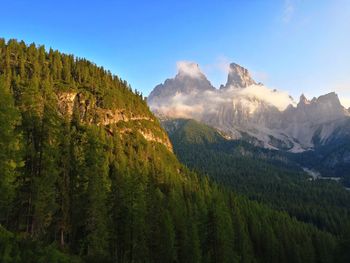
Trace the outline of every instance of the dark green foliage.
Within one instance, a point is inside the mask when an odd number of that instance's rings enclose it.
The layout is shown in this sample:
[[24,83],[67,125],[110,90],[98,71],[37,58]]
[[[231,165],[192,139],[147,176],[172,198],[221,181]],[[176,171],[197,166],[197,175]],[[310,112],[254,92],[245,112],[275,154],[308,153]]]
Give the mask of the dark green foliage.
[[53,243],[49,245],[20,238],[0,226],[0,262],[5,263],[15,263],[19,262],[38,263],[45,263],[49,262],[56,263],[78,263],[82,261],[78,257],[70,255],[59,250],[57,245]]
[[[339,177],[342,179],[341,181],[345,186],[350,187],[350,172],[349,174],[350,166],[349,158],[350,154],[350,139],[349,135],[331,141],[324,145],[317,145],[315,151],[307,151],[301,154],[291,154],[290,157],[294,159],[301,164],[306,167],[311,167],[319,171],[322,176],[333,177]],[[347,122],[346,130],[350,131],[350,121]]]
[[[323,180],[309,181],[305,174],[291,161],[282,153],[254,147],[244,142],[226,140],[214,129],[192,120],[177,120],[177,129],[169,133],[174,149],[180,160],[190,167],[208,175],[215,180],[228,186],[240,193],[248,196],[252,199],[260,201],[274,208],[285,211],[302,221],[311,223],[322,229],[326,230],[338,235],[342,233],[350,220],[350,193],[337,183]],[[174,120],[164,124],[169,126]]]
[[1,173],[0,188],[0,223],[8,223],[9,218],[9,214],[12,204],[15,192],[15,182],[18,175],[17,170],[21,165],[19,153],[20,147],[20,134],[15,129],[19,123],[20,117],[19,112],[15,107],[13,98],[10,91],[10,86],[4,75],[0,79],[0,169]]
[[[6,213],[1,214],[0,241],[0,262],[136,262],[205,262],[209,263],[238,262],[330,262],[336,245],[336,238],[310,225],[302,223],[285,214],[238,196],[198,176],[184,167],[164,144],[146,139],[140,132],[146,129],[161,141],[167,139],[157,121],[151,113],[141,95],[133,93],[125,82],[86,60],[80,59],[51,50],[46,54],[44,47],[28,46],[13,40],[6,43],[0,39],[0,76],[5,83],[4,93],[8,98],[0,107],[1,132],[7,136],[7,140],[1,139],[1,158],[0,185],[5,189],[0,201]],[[121,117],[114,123],[104,123],[106,116],[118,111]],[[61,97],[75,94],[73,102]]]

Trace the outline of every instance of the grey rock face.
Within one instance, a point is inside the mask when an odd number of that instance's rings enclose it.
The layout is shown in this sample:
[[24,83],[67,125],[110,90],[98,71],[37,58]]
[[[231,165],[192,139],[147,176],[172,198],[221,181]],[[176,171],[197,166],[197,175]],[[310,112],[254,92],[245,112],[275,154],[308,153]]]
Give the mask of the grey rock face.
[[[227,82],[225,86],[221,86],[219,90],[215,89],[200,70],[196,64],[187,64],[184,70],[180,70],[174,79],[170,79],[155,87],[148,98],[148,102],[152,110],[159,116],[171,118],[176,118],[180,117],[191,118],[212,126],[226,133],[233,139],[240,139],[249,138],[249,141],[261,146],[268,148],[287,150],[295,152],[299,152],[313,148],[318,145],[322,145],[349,135],[350,112],[341,105],[338,97],[334,92],[309,100],[303,95],[296,106],[290,105],[284,110],[279,109],[266,100],[266,96],[256,92],[256,87],[251,85],[258,85],[251,77],[248,70],[232,62]],[[178,112],[186,112],[179,116]],[[278,91],[273,91],[270,95],[274,94]]]
[[249,71],[245,68],[240,66],[240,65],[233,63],[231,63],[229,68],[229,72],[226,85],[225,84],[225,88],[231,88],[229,87],[240,88],[244,88],[252,85],[256,85],[257,84],[252,78],[250,75]]
[[314,139],[317,138],[318,143],[325,143],[337,130],[341,125],[342,121],[349,118],[349,114],[341,104],[337,95],[333,92],[313,99],[309,102],[303,94],[296,108],[292,107],[287,108],[282,114],[282,119],[283,121],[281,127],[291,136],[298,139],[305,147],[313,147],[315,143]]
[[187,72],[183,69],[180,68],[178,74],[173,79],[168,79],[162,84],[157,85],[150,94],[147,99],[149,103],[156,104],[162,101],[167,98],[171,98],[180,93],[183,94],[190,94],[195,92],[214,91],[216,90],[211,84],[204,74],[199,70],[198,64],[192,63],[188,63],[188,67],[196,72]]

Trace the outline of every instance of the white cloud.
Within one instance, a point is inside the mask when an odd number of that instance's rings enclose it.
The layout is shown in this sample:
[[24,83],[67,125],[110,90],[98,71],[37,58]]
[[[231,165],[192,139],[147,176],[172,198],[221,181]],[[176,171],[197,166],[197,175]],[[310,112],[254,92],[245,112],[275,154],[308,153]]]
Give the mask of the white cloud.
[[264,101],[276,107],[281,111],[283,111],[289,104],[295,105],[295,102],[293,101],[288,93],[284,91],[279,91],[270,89],[265,86],[256,85],[251,86],[243,89],[242,88],[240,93],[243,95],[250,97],[256,98]]
[[295,105],[295,103],[289,96],[287,92],[274,90],[270,89],[265,86],[253,85],[246,88],[232,88],[221,90],[198,92],[196,91],[189,94],[178,93],[174,96],[155,101],[150,104],[151,109],[167,116],[182,118],[191,118],[199,120],[206,116],[217,113],[223,107],[228,104],[246,104],[246,107],[250,109],[250,113],[254,114],[262,101],[272,106],[275,106],[278,110],[283,111],[287,106],[291,104]]
[[344,107],[349,108],[350,106],[350,83],[348,82],[344,82],[342,83],[338,83],[333,86],[335,87],[334,89],[336,93],[338,93],[341,103]]
[[179,72],[196,78],[196,77],[200,77],[202,74],[197,63],[186,61],[178,61],[177,64],[177,68]]
[[204,110],[203,103],[196,101],[195,103],[195,99],[198,94],[196,93],[187,94],[177,93],[175,96],[158,101],[156,104],[152,104],[150,105],[152,109],[157,111],[167,116],[170,116],[178,118],[189,118],[200,119],[201,116]]
[[350,108],[350,98],[340,98],[340,99],[342,106],[344,106],[346,108]]

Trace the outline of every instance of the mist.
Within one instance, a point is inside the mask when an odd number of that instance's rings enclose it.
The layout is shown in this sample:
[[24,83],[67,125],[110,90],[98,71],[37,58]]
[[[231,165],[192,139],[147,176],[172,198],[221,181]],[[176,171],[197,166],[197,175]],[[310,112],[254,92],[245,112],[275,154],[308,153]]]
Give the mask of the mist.
[[[269,106],[274,107],[281,111],[285,110],[290,105],[297,105],[287,92],[274,90],[262,85],[253,85],[246,88],[235,88],[233,87],[225,89],[210,91],[198,91],[196,90],[187,94],[178,92],[173,96],[162,98],[155,98],[150,102],[150,106],[153,111],[166,116],[171,116],[177,118],[191,118],[201,120],[204,115],[217,113],[223,105],[242,103],[250,105],[250,112],[253,113],[258,109],[259,104],[263,103]],[[192,68],[190,68],[190,72],[193,73]]]

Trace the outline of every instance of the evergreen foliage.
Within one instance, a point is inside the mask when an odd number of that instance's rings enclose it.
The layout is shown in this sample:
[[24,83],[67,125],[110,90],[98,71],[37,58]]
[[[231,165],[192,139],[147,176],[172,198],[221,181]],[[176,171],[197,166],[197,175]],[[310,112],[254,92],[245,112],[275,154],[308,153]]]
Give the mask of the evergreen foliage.
[[[126,82],[84,59],[80,59],[51,50],[47,53],[42,46],[26,45],[22,42],[0,40],[0,97],[1,101],[0,110],[0,167],[1,206],[0,229],[0,262],[206,262],[210,263],[239,262],[332,262],[337,243],[336,237],[311,225],[300,222],[288,215],[237,195],[186,169],[162,143],[147,140],[138,131],[145,126],[155,133],[162,131],[157,121],[150,112],[142,95],[133,93]],[[104,125],[101,120],[103,110],[123,110],[129,119]],[[60,95],[74,93],[78,94],[71,112],[62,110]]]

